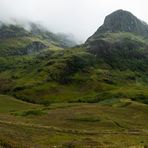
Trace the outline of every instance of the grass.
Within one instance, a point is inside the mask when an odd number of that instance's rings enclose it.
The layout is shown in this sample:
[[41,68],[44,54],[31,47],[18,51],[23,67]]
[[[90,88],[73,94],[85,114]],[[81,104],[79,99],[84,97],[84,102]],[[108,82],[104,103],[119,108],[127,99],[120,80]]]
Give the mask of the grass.
[[[1,47],[0,52],[7,53],[12,48],[15,50],[22,48],[35,41],[39,41],[49,47],[42,50],[39,54],[18,56],[7,56],[7,57],[0,55],[0,93],[6,95],[0,95],[0,146],[5,147],[55,147],[95,147],[120,147],[141,146],[145,147],[148,145],[147,136],[148,125],[147,124],[148,120],[147,116],[148,112],[147,102],[148,98],[148,85],[147,72],[129,69],[120,70],[117,67],[113,69],[109,64],[105,63],[102,59],[98,59],[92,54],[88,53],[84,47],[78,47],[70,49],[63,49],[38,37],[29,37],[1,41],[0,45]],[[103,38],[110,41],[110,42],[117,41],[119,36],[122,38],[129,38],[143,44],[143,38],[137,37],[124,33],[115,34],[106,36]]]
[[37,109],[31,109],[33,110],[28,110],[16,112],[11,113],[16,116],[39,116],[43,114],[46,114],[46,112],[44,112],[44,111],[40,109],[41,110]]
[[18,111],[25,110],[33,108],[35,108],[39,105],[35,105],[28,103],[24,102],[20,100],[18,100],[10,96],[2,95],[0,95],[0,113],[8,113],[14,111]]
[[101,121],[100,117],[91,115],[79,115],[81,116],[77,115],[76,117],[69,119],[70,120],[77,122],[97,122]]
[[[9,94],[14,96],[18,99],[33,103],[48,105],[49,104],[59,102],[90,102],[94,103],[99,102],[105,99],[119,98],[127,98],[135,100],[140,102],[147,103],[147,99],[148,95],[146,91],[148,87],[147,82],[148,82],[147,77],[145,72],[134,71],[129,69],[122,71],[118,69],[112,69],[109,65],[104,63],[103,61],[97,60],[95,56],[87,52],[84,47],[79,47],[71,49],[61,49],[52,44],[52,45],[38,37],[27,37],[23,38],[19,38],[16,42],[16,39],[9,39],[10,41],[5,40],[2,45],[4,50],[8,52],[8,48],[15,46],[17,46],[13,48],[19,48],[25,46],[31,42],[38,41],[42,42],[50,48],[45,49],[39,54],[19,56],[10,56],[6,58],[0,55],[0,92],[3,94]],[[123,33],[123,39],[129,34]],[[115,38],[117,38],[119,34],[114,34]],[[131,35],[131,39],[136,36]],[[139,99],[139,96],[144,99]],[[12,44],[5,44],[10,42]],[[137,38],[133,40],[138,40]]]
[[[17,111],[17,113],[25,113],[25,117],[23,114],[17,115],[9,113],[6,110],[0,113],[0,143],[2,146],[21,147],[32,147],[36,145],[39,147],[51,147],[55,146],[60,147],[69,147],[71,146],[80,148],[88,146],[91,147],[95,147],[99,146],[104,147],[117,147],[144,146],[148,146],[147,135],[146,137],[148,128],[147,123],[148,119],[147,116],[148,110],[147,105],[135,102],[133,102],[127,106],[111,106],[99,104],[77,103],[76,104],[62,103],[52,104],[48,107],[44,107],[40,108],[37,106],[32,109],[28,109],[21,111]],[[42,112],[46,112],[46,114],[39,114]],[[16,108],[17,110],[17,105],[14,105]]]
[[[27,73],[22,71],[11,73],[13,72],[5,72],[0,74],[1,82],[3,84],[1,90],[9,89],[13,90],[12,92],[17,98],[36,103],[41,103],[45,104],[57,102],[98,102],[103,99],[118,98],[126,97],[124,98],[134,99],[138,101],[146,102],[148,96],[147,91],[148,87],[147,80],[143,80],[147,77],[142,75],[140,75],[130,71],[113,71],[102,69],[94,69],[88,70],[84,75],[84,72],[77,72],[76,74],[72,74],[69,78],[70,83],[64,84],[50,80],[48,80],[48,72],[44,71],[44,70],[38,73],[34,70],[35,66],[32,67],[32,73],[26,74]],[[140,94],[146,99],[140,99]],[[11,75],[13,75],[13,80],[11,76]],[[4,81],[6,81],[5,83],[4,85]]]
[[115,42],[116,41],[117,42],[121,40],[122,39],[129,39],[137,41],[135,42],[140,42],[141,44],[145,44],[146,43],[146,39],[144,37],[133,34],[126,32],[119,32],[117,33],[107,33],[104,35],[104,39],[111,42]]

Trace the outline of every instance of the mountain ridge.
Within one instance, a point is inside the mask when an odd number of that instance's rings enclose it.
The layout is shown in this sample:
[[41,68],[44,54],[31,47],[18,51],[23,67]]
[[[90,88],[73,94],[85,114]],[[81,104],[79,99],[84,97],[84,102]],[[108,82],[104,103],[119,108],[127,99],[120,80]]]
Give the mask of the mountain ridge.
[[134,69],[138,70],[147,71],[148,67],[147,68],[148,62],[148,46],[147,42],[148,38],[146,37],[148,34],[148,25],[140,20],[131,13],[127,11],[119,10],[116,11],[110,14],[105,18],[104,23],[85,43],[85,46],[89,52],[97,56],[98,59],[102,59],[107,63],[113,68],[126,69]]
[[[99,34],[96,38],[96,36],[83,45],[72,47],[74,48],[63,48],[63,46],[59,46],[61,42],[54,41],[52,34],[41,28],[34,28],[32,35],[13,37],[0,40],[0,93],[5,94],[10,94],[19,99],[39,104],[49,104],[55,102],[87,102],[91,103],[93,102],[97,103],[103,100],[114,98],[118,99],[122,98],[136,99],[138,102],[147,103],[147,84],[148,54],[147,50],[148,44],[146,37],[129,32],[110,32]],[[132,91],[126,92],[127,88]],[[141,86],[137,86],[137,82]],[[123,90],[119,90],[121,86]],[[131,85],[129,87],[125,84]]]
[[0,26],[0,39],[14,38],[17,37],[28,37],[33,36],[40,38],[44,40],[46,40],[51,43],[55,44],[60,47],[65,48],[72,47],[78,44],[76,42],[72,39],[66,34],[59,34],[61,35],[52,32],[47,29],[43,26],[39,24],[33,23],[28,23],[28,27],[27,28],[23,26],[24,25],[10,23],[8,24],[2,22]]
[[146,22],[142,21],[132,14],[131,12],[120,9],[106,16],[104,21],[103,25],[99,27],[99,28],[88,40],[94,37],[96,37],[101,34],[105,33],[109,33],[124,32],[129,32],[146,37],[148,37],[148,24]]

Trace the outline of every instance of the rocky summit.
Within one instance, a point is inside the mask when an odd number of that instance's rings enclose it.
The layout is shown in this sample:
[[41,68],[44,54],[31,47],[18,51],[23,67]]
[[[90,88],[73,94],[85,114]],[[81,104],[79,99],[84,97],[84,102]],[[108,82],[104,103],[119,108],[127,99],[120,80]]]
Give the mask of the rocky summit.
[[144,36],[148,36],[148,26],[145,22],[140,20],[135,16],[131,13],[127,11],[122,10],[118,10],[112,13],[107,16],[106,17],[103,25],[97,30],[93,36],[94,38],[94,36],[98,36],[100,34],[110,32],[129,32]]
[[106,62],[113,67],[117,67],[121,69],[123,68],[126,69],[130,68],[139,69],[137,70],[142,69],[143,71],[147,71],[148,66],[148,52],[147,48],[148,46],[147,42],[148,30],[148,25],[139,19],[129,12],[127,11],[119,10],[112,13],[106,17],[103,25],[86,41],[85,45],[87,48],[87,50],[98,57],[98,59],[102,59]]

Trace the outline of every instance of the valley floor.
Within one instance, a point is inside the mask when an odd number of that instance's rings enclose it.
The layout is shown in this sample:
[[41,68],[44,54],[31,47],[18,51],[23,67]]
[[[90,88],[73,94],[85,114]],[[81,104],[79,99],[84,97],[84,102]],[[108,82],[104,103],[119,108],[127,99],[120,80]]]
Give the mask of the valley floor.
[[132,101],[123,105],[116,103],[112,105],[105,105],[97,103],[62,103],[52,104],[48,106],[43,106],[26,103],[22,101],[19,101],[14,98],[8,96],[0,95],[0,147],[35,147],[39,148],[54,147],[63,147],[68,148],[75,147],[82,148],[89,147],[93,148],[100,147],[120,147],[126,148],[131,147],[140,148],[148,146],[148,109],[147,105],[146,105]]

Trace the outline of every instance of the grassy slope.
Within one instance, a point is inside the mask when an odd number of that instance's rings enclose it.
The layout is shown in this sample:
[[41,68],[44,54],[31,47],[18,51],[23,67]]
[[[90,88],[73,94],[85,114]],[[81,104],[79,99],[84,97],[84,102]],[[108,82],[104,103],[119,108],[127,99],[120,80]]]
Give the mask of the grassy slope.
[[14,111],[26,110],[28,109],[35,108],[39,105],[35,105],[24,102],[20,100],[18,100],[12,97],[3,95],[0,95],[0,111],[1,113],[5,113],[9,112],[7,113]]
[[[79,147],[84,147],[88,146],[93,147],[99,146],[104,147],[118,147],[141,146],[148,146],[147,136],[146,136],[148,128],[147,123],[148,119],[147,118],[148,109],[146,105],[128,100],[125,102],[131,102],[126,105],[123,101],[119,102],[115,102],[110,106],[111,103],[105,105],[80,103],[66,104],[68,103],[54,104],[47,107],[31,105],[29,103],[26,107],[26,103],[20,101],[16,101],[15,99],[8,96],[1,96],[0,100],[3,104],[0,103],[0,105],[3,109],[0,110],[0,145],[4,146],[17,147],[33,147],[31,146],[46,147],[54,146],[61,147],[68,147],[72,146]],[[7,105],[11,106],[16,111],[8,111],[8,106],[5,106],[5,109],[3,108],[5,103],[7,104],[8,100],[11,103]],[[40,111],[40,115],[38,111]]]
[[5,146],[22,147],[24,146],[29,147],[37,145],[38,147],[63,146],[68,147],[73,146],[80,147],[84,147],[88,146],[93,147],[100,146],[105,147],[110,146],[117,147],[140,146],[148,145],[146,136],[148,128],[147,125],[148,120],[147,117],[148,110],[147,106],[148,94],[148,81],[146,72],[138,71],[133,71],[129,69],[123,70],[113,69],[107,64],[100,60],[96,60],[95,56],[86,52],[85,48],[62,49],[46,42],[37,37],[29,37],[25,38],[21,38],[16,41],[15,38],[8,43],[6,39],[1,46],[0,50],[7,51],[13,47],[18,48],[23,47],[34,41],[40,41],[49,46],[39,54],[19,56],[10,56],[8,57],[0,56],[0,93],[16,96],[19,99],[31,102],[44,104],[48,106],[42,106],[34,105],[15,100],[14,98],[7,96],[0,95],[0,145]]
[[144,71],[146,72],[148,68],[148,61],[147,46],[148,46],[147,42],[147,38],[130,33],[122,32],[118,32],[120,33],[109,33],[101,34],[95,37],[90,38],[86,43],[87,47],[91,53],[93,53],[99,57],[97,58],[101,58],[113,68],[116,68],[121,70],[130,69],[134,71],[138,71],[139,70]]
[[[93,55],[88,53],[84,48],[76,48],[64,50],[46,42],[36,37],[28,37],[10,41],[5,40],[1,46],[2,46],[0,51],[4,50],[7,52],[11,47],[15,46],[14,51],[18,46],[18,48],[23,47],[29,43],[33,41],[39,41],[44,43],[49,48],[43,49],[41,53],[39,54],[19,56],[0,57],[1,72],[0,73],[0,89],[1,93],[8,93],[13,95],[20,99],[36,103],[48,104],[54,102],[98,102],[103,99],[118,98],[125,98],[134,99],[142,102],[147,103],[148,92],[147,94],[148,84],[147,73],[140,71],[134,71],[126,69],[121,71],[117,69],[112,69],[109,65],[105,64],[101,61],[98,61]],[[126,34],[114,34],[113,37],[116,41],[120,35],[121,38],[129,37],[140,42],[144,42],[146,40],[124,33]],[[111,40],[111,36],[108,36],[107,40]]]

